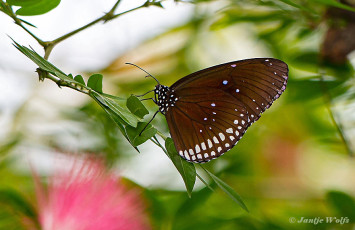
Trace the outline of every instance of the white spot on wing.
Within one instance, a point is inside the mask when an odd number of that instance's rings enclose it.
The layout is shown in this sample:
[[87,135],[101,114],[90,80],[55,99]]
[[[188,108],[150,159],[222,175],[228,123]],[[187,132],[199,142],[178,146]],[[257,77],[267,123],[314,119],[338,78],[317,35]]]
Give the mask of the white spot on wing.
[[219,142],[218,140],[215,135],[213,138],[213,140],[217,145]]
[[236,136],[239,136],[239,131],[235,131]]
[[230,147],[230,145],[231,144],[227,143],[226,142],[225,147],[229,148],[227,147]]
[[182,153],[184,152],[180,150],[179,153],[180,157],[181,156],[185,155]]
[[234,120],[234,124],[238,124],[238,120]]
[[231,64],[231,67],[234,67],[232,68],[236,67],[236,64]]
[[186,159],[189,160],[190,160],[190,157],[186,149],[184,152],[184,154]]
[[229,81],[225,80],[223,82],[224,85],[228,84],[228,82]]
[[219,147],[217,149],[218,152],[221,152],[223,150],[221,149],[223,148]]
[[215,156],[216,155],[214,151],[212,151],[211,154],[211,156]]
[[206,150],[206,146],[204,142],[202,142],[201,145],[202,150]]
[[196,145],[195,148],[196,153],[199,153],[201,151],[199,145]]
[[225,137],[223,133],[219,133],[220,138],[223,142],[225,139]]
[[233,141],[235,139],[234,136],[229,136],[230,140]]
[[212,149],[213,145],[210,139],[207,140],[207,142],[210,149],[211,147]]
[[214,107],[217,105],[215,103],[211,103],[211,106]]
[[202,159],[202,155],[201,154],[197,154],[197,158],[200,159]]
[[225,131],[228,133],[233,133],[233,129],[231,128],[229,128]]
[[194,153],[193,149],[189,149],[189,151],[190,155],[194,155]]
[[210,157],[209,156],[208,153],[205,153],[204,156],[206,158]]

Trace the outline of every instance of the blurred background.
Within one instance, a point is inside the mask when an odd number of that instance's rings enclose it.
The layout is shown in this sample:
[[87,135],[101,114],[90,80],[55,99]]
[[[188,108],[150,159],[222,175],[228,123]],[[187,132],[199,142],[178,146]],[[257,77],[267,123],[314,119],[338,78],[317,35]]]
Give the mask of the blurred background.
[[[355,13],[345,6],[355,7],[355,2],[350,0],[341,2],[324,0],[302,1],[261,1],[228,0],[224,1],[162,1],[163,8],[155,7],[143,8],[104,24],[100,23],[59,44],[52,52],[49,61],[65,72],[87,76],[93,73],[102,73],[104,77],[104,92],[122,97],[142,94],[154,88],[155,81],[144,78],[145,73],[123,63],[128,62],[135,63],[156,77],[164,85],[170,85],[183,76],[203,68],[235,60],[259,57],[274,57],[282,60],[290,66],[289,82],[283,96],[250,128],[236,147],[221,157],[205,165],[240,194],[251,212],[246,213],[217,188],[212,192],[198,181],[191,199],[187,196],[183,182],[174,166],[161,149],[149,142],[139,146],[140,153],[130,146],[110,119],[98,105],[87,96],[66,88],[60,88],[51,81],[38,82],[35,65],[12,46],[8,35],[21,44],[32,47],[42,55],[42,48],[5,14],[0,14],[1,31],[0,38],[0,188],[10,189],[25,200],[33,200],[35,190],[31,172],[32,167],[43,177],[50,176],[55,168],[67,168],[72,154],[84,153],[104,156],[109,166],[141,190],[148,207],[148,216],[154,229],[355,229],[355,84],[354,77],[355,55]],[[62,0],[59,6],[47,14],[23,18],[38,27],[31,30],[45,41],[54,39],[91,21],[110,9],[116,1]],[[18,219],[18,210],[2,196],[0,200],[0,229],[24,229]],[[290,223],[290,217],[305,218],[348,217],[350,224],[330,223],[315,224]],[[145,2],[122,0],[117,10],[122,12],[141,5]],[[152,124],[168,136],[168,128],[163,115],[158,115]],[[147,100],[144,104],[150,109],[147,121],[158,107]]]

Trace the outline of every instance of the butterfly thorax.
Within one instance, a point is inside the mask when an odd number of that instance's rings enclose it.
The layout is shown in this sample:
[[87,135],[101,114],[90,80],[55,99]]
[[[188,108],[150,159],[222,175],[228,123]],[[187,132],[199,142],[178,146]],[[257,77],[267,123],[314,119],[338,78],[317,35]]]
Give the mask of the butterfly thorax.
[[176,96],[176,93],[175,95],[174,90],[172,90],[167,86],[162,85],[158,84],[160,85],[156,85],[154,92],[155,92],[155,102],[159,107],[159,111],[165,115],[165,113],[170,109],[168,108],[173,107],[178,99]]

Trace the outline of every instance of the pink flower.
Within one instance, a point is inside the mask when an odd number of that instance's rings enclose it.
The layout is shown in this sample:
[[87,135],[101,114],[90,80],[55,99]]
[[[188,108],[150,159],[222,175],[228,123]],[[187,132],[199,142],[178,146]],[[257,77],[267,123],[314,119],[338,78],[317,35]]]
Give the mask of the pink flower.
[[147,217],[144,212],[145,207],[143,202],[136,191],[128,189],[116,175],[107,171],[101,161],[92,160],[84,160],[84,163],[79,165],[77,160],[69,172],[56,172],[53,177],[49,179],[49,184],[46,192],[39,184],[36,176],[37,196],[39,208],[39,221],[43,230],[142,230],[146,230],[150,229]]

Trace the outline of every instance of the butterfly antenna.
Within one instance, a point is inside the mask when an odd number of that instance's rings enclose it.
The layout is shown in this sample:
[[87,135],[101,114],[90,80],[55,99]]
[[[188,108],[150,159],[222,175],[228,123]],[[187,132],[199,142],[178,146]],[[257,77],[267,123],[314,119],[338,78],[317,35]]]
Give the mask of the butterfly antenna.
[[132,63],[126,63],[124,64],[132,65],[140,69],[146,73],[148,74],[148,76],[152,77],[155,81],[156,79],[156,81],[160,86],[160,82],[152,75],[142,68]]

